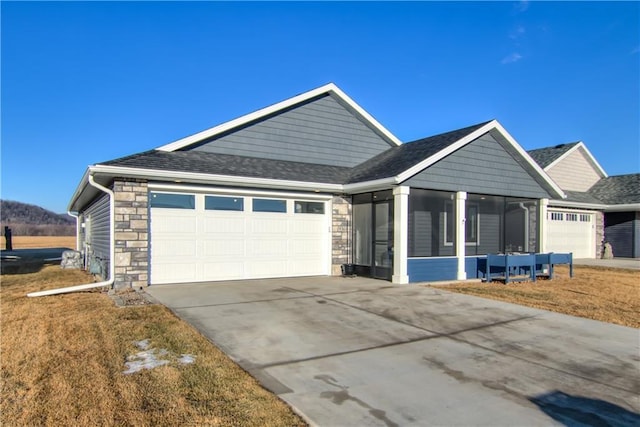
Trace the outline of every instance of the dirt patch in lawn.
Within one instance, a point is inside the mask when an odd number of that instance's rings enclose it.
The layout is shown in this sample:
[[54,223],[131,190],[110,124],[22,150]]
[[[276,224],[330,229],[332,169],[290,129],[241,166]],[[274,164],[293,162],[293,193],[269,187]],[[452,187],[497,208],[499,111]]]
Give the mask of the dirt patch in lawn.
[[557,312],[611,323],[640,328],[640,271],[580,266],[574,266],[574,277],[570,279],[568,266],[556,266],[556,277],[552,280],[539,280],[535,282],[524,282],[505,284],[500,282],[484,283],[459,283],[434,286],[454,292],[474,295]]
[[144,304],[119,308],[104,291],[96,291],[37,298],[25,297],[28,292],[92,282],[91,278],[80,270],[61,270],[59,266],[46,266],[39,272],[16,275],[3,275],[0,292],[2,334],[0,360],[2,405],[0,413],[0,425],[132,425],[136,426],[175,425],[238,425],[283,426],[304,425],[303,421],[284,403],[266,390],[194,329],[177,318],[165,306]]

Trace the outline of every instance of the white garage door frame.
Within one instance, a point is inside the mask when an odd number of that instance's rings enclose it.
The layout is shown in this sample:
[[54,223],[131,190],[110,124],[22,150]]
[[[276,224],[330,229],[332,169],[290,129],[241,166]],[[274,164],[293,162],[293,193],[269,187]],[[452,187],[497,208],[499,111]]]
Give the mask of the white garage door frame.
[[[219,188],[149,183],[149,192],[193,195],[195,202],[194,209],[149,208],[150,284],[179,283],[283,277],[293,277],[331,274],[331,194],[300,193],[229,188]],[[237,197],[244,199],[244,209],[240,211],[205,210],[205,196]],[[252,212],[252,202],[253,198],[286,200],[286,212]],[[324,214],[295,213],[294,201],[324,202]]]
[[592,211],[578,210],[558,208],[548,208],[547,213],[546,240],[546,250],[550,252],[572,252],[574,258],[595,258],[596,246],[596,212]]

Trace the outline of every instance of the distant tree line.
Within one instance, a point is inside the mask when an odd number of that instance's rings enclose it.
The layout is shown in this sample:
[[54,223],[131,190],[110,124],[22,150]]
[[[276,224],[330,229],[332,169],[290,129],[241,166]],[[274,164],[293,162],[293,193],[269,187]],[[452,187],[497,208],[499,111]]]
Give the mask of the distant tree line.
[[4,233],[4,226],[10,226],[13,236],[50,236],[75,235],[76,231],[75,219],[72,218],[65,214],[58,214],[45,209],[38,206],[14,201],[0,200],[0,232]]

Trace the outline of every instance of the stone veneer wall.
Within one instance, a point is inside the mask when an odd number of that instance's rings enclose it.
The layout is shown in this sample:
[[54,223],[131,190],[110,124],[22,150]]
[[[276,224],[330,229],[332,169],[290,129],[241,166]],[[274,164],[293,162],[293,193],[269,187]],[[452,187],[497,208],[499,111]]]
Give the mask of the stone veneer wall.
[[149,225],[148,216],[148,191],[147,182],[143,180],[134,180],[116,179],[113,185],[115,204],[114,220],[115,224],[115,280],[114,287],[118,289],[148,286],[149,253],[148,236]]
[[595,225],[596,245],[596,249],[595,254],[596,258],[602,258],[603,252],[605,224],[604,223],[604,213],[600,211],[595,213]]
[[335,196],[332,201],[332,275],[341,275],[341,265],[352,262],[350,255],[351,255],[351,196]]

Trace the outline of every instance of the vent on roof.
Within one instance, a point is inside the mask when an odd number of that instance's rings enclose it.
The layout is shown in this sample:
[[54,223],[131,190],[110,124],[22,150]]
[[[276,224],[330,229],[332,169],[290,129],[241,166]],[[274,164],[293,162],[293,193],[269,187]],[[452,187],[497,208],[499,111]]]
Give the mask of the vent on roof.
[[563,147],[568,144],[558,144],[560,145],[556,145],[554,148],[558,149]]

